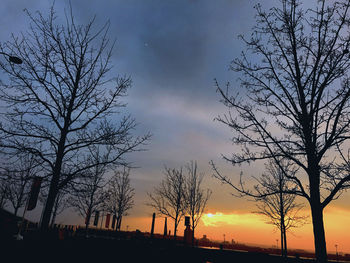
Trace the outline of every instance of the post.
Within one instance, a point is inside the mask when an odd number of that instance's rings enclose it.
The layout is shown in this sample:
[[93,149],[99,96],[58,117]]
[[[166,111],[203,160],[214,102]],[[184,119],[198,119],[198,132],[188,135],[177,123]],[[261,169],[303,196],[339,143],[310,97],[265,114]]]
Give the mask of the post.
[[153,238],[154,232],[155,217],[155,213],[153,213],[152,219],[151,234],[151,238]]
[[164,227],[164,231],[163,235],[164,237],[167,236],[167,217],[165,217]]
[[185,223],[186,229],[184,231],[184,242],[186,245],[193,244],[192,239],[192,232],[190,224],[190,218],[189,216],[185,216]]

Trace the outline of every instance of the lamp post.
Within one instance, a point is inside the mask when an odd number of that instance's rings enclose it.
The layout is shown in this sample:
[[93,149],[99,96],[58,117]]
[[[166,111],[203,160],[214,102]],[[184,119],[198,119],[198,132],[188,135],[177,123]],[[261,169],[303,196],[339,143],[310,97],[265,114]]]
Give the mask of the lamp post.
[[337,249],[338,245],[336,244],[335,243],[336,253],[336,259],[338,262],[338,253]]
[[18,58],[20,57],[12,56],[4,52],[0,52],[0,54],[4,55],[8,57],[10,62],[17,64],[21,64],[23,63],[22,59]]

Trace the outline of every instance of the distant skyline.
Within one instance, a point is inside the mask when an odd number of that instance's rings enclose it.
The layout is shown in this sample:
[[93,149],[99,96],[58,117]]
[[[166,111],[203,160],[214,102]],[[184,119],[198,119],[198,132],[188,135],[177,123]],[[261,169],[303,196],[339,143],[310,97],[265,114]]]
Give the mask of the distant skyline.
[[[196,232],[197,237],[207,234],[208,238],[219,240],[226,234],[226,240],[234,240],[243,243],[275,244],[279,234],[260,217],[251,213],[255,208],[254,203],[242,198],[232,197],[229,186],[223,186],[211,176],[212,172],[208,161],[213,160],[223,172],[237,177],[242,170],[247,174],[260,174],[263,170],[263,166],[255,165],[251,166],[233,167],[222,160],[221,154],[229,154],[235,150],[230,141],[231,135],[229,128],[215,121],[215,117],[226,112],[214,87],[215,77],[222,85],[229,81],[235,87],[238,75],[229,70],[230,61],[239,55],[244,48],[237,36],[241,34],[249,36],[254,23],[254,5],[259,2],[267,9],[277,1],[267,0],[217,0],[181,0],[177,1],[153,0],[121,0],[115,1],[71,0],[74,15],[78,24],[85,24],[96,14],[96,30],[106,22],[110,21],[109,38],[116,41],[111,64],[116,75],[131,76],[133,84],[125,100],[128,104],[125,112],[131,114],[139,124],[135,134],[153,133],[152,139],[146,147],[147,151],[135,153],[127,157],[137,168],[131,170],[131,182],[136,194],[135,206],[122,223],[122,229],[136,230],[150,231],[152,210],[145,205],[147,194],[162,180],[164,167],[179,168],[192,160],[196,160],[200,171],[206,173],[205,186],[213,191],[207,210],[213,217],[205,215]],[[39,9],[44,15],[54,1],[40,0],[3,0],[0,12],[0,43],[10,39],[12,32],[15,36],[28,28],[28,19],[23,11],[26,7],[32,13]],[[350,252],[350,226],[346,223],[350,215],[349,194],[345,194],[326,209],[325,221],[328,251],[334,251],[334,245],[338,243],[338,251]],[[302,248],[313,249],[312,226],[309,224],[295,231],[295,236],[289,234],[289,245],[294,248]],[[67,212],[57,218],[58,223],[63,222],[68,224],[83,223],[83,219],[73,212]],[[69,11],[69,0],[55,0],[55,8],[59,21],[64,21],[64,10]],[[40,219],[41,207],[39,206],[32,212],[28,212],[28,216],[36,220]],[[155,230],[162,234],[164,219],[157,218]],[[168,219],[168,229],[173,232],[172,222]],[[179,233],[183,233],[183,225],[181,221]],[[305,213],[309,214],[309,208],[306,203]],[[5,77],[1,71],[0,78]]]

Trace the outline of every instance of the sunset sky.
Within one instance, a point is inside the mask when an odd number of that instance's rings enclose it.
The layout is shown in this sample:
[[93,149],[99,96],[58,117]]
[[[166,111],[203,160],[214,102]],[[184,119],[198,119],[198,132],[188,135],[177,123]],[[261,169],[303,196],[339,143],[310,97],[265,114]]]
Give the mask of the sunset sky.
[[[260,216],[251,212],[256,211],[255,203],[249,200],[232,196],[232,190],[213,178],[209,163],[212,159],[223,173],[232,176],[233,181],[237,181],[241,171],[248,175],[257,175],[263,171],[264,165],[258,163],[251,166],[233,167],[222,160],[221,154],[230,154],[236,150],[230,141],[231,134],[229,129],[213,119],[226,112],[214,87],[214,77],[221,84],[228,82],[235,86],[238,75],[228,70],[231,60],[239,55],[244,47],[237,36],[241,34],[250,35],[254,22],[254,4],[261,2],[265,9],[280,1],[270,0],[175,0],[71,0],[74,15],[78,24],[86,24],[95,14],[97,27],[110,20],[110,40],[116,40],[112,63],[116,75],[124,75],[132,77],[133,85],[124,101],[128,103],[127,110],[139,124],[135,134],[152,133],[152,138],[146,147],[147,151],[129,155],[128,159],[139,167],[131,171],[131,181],[136,193],[134,208],[122,223],[122,229],[150,231],[152,210],[145,205],[147,194],[163,179],[163,167],[179,168],[192,160],[197,160],[199,171],[207,174],[203,185],[213,192],[208,204],[207,211],[197,229],[196,236],[201,238],[205,233],[210,239],[221,240],[234,240],[239,243],[258,244],[268,246],[275,246],[280,234]],[[350,253],[350,226],[348,222],[350,217],[349,194],[345,193],[340,199],[333,202],[325,209],[325,224],[328,251],[334,251],[336,243],[339,251]],[[10,39],[12,33],[16,35],[28,28],[28,19],[23,10],[47,12],[52,2],[47,0],[2,0],[0,11],[0,42]],[[313,249],[312,223],[288,233],[288,245],[294,248]],[[58,217],[57,222],[67,224],[83,224],[83,219],[70,210]],[[68,9],[70,1],[56,0],[55,7],[59,20],[64,19],[64,9]],[[28,217],[36,220],[40,219],[41,206],[28,213]],[[156,232],[163,233],[164,218],[156,217]],[[306,203],[302,213],[309,216],[309,208]],[[182,221],[178,233],[183,233],[184,227]],[[168,221],[168,227],[173,233],[172,223]]]

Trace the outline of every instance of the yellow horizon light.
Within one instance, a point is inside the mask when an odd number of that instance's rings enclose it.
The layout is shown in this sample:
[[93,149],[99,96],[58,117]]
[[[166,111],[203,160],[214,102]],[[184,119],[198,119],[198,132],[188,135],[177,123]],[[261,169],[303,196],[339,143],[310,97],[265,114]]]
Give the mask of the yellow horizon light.
[[235,213],[225,214],[219,212],[214,213],[208,213],[203,217],[202,218],[202,223],[206,226],[211,226],[215,227],[227,225],[246,225],[244,226],[251,225],[256,226],[258,225],[262,227],[266,227],[262,217],[254,214],[248,213],[250,214],[239,214]]

